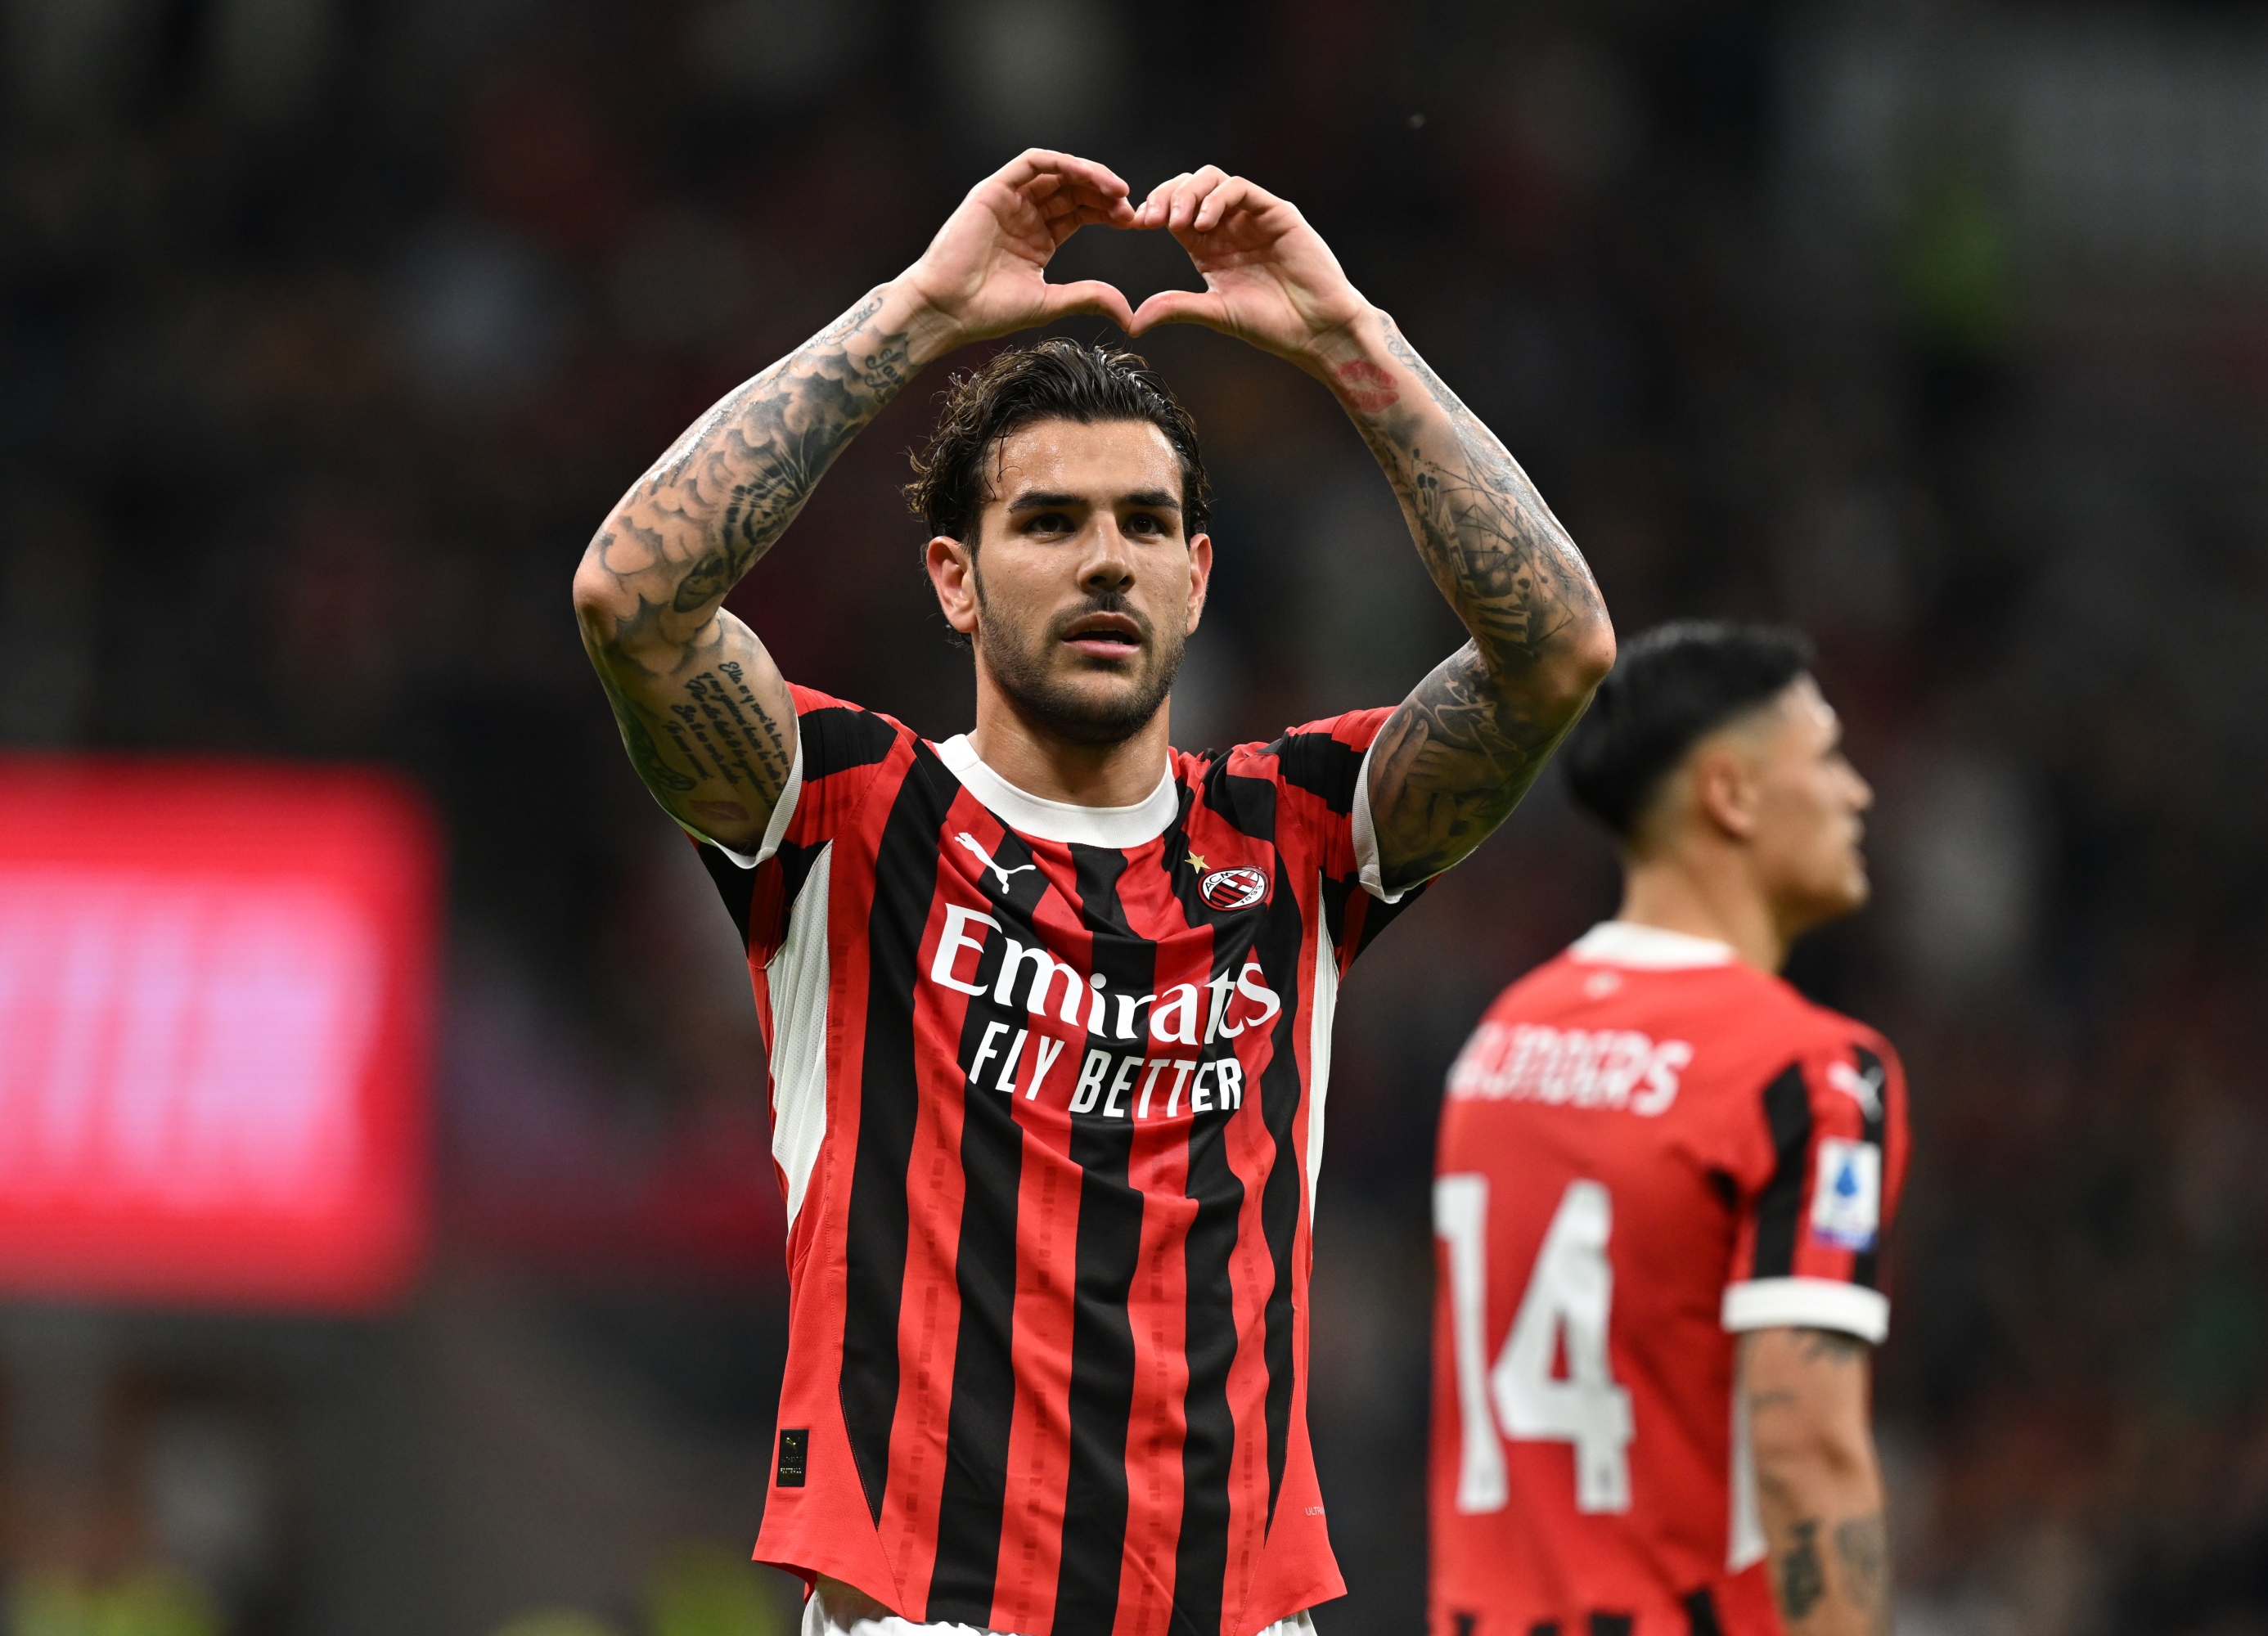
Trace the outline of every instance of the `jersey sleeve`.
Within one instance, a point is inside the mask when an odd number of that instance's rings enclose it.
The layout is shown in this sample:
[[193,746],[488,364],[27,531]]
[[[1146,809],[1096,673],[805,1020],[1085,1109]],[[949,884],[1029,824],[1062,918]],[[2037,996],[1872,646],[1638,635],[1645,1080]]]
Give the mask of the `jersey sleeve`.
[[790,685],[797,712],[797,740],[785,787],[756,852],[737,853],[688,831],[751,956],[759,964],[769,960],[784,935],[790,912],[816,857],[854,818],[887,759],[911,731],[892,718],[804,687]]
[[1731,1279],[1722,1298],[1722,1325],[1732,1332],[1787,1326],[1833,1329],[1878,1344],[1889,1330],[1883,1251],[1904,1180],[1908,1142],[1904,1069],[1886,1041],[1849,1024],[1805,1051],[1764,1086],[1753,1110],[1764,1154],[1760,1182],[1744,1190]]
[[[1242,746],[1227,759],[1229,798],[1250,811],[1238,821],[1252,833],[1256,821],[1270,824],[1285,869],[1314,869],[1322,879],[1325,913],[1342,971],[1423,891],[1425,883],[1389,894],[1383,885],[1367,792],[1368,754],[1393,710],[1382,708],[1353,712],[1292,728],[1270,744]],[[1265,786],[1241,796],[1235,788],[1249,780],[1265,780]]]

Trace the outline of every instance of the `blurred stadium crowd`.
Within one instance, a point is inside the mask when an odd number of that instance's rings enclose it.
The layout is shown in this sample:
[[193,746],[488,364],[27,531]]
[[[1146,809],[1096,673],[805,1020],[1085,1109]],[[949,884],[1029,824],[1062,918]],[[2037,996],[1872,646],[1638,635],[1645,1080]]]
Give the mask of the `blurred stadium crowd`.
[[[546,1605],[583,1610],[515,1631],[760,1632],[793,1604],[646,1596],[679,1551],[740,1552],[755,1528],[779,1349],[777,1232],[753,1008],[706,880],[622,758],[566,605],[570,570],[608,504],[703,406],[909,261],[966,186],[1028,141],[1092,153],[1135,185],[1216,160],[1290,197],[1536,478],[1593,561],[1621,629],[1716,613],[1800,623],[1877,790],[1875,907],[1801,950],[1794,977],[1896,1039],[1911,1068],[1918,1145],[1879,1396],[1910,1636],[2268,1632],[2268,865],[2260,841],[2268,717],[2268,31],[2232,6],[2086,12],[1980,6],[1197,0],[5,0],[0,54],[0,739],[10,745],[364,759],[406,769],[438,803],[452,845],[438,1258],[410,1311],[372,1324],[18,1308],[0,1313],[7,1559],[19,1632],[94,1630],[91,1588],[163,1563],[203,1588],[134,1631],[486,1635]],[[1422,1590],[1430,1141],[1442,1071],[1489,996],[1614,906],[1613,859],[1547,779],[1515,821],[1367,957],[1343,1003],[1318,1251],[1314,1428],[1351,1597],[1322,1615],[1330,1636],[1407,1630]],[[1217,594],[1175,699],[1176,740],[1216,745],[1401,693],[1457,639],[1357,437],[1312,382],[1217,336],[1168,332],[1145,347],[1196,410],[1219,488]],[[917,570],[918,529],[895,494],[940,371],[869,430],[736,600],[793,679],[893,712],[939,737],[966,724],[972,689]],[[1143,293],[1187,277],[1170,242],[1083,236],[1058,265]]]

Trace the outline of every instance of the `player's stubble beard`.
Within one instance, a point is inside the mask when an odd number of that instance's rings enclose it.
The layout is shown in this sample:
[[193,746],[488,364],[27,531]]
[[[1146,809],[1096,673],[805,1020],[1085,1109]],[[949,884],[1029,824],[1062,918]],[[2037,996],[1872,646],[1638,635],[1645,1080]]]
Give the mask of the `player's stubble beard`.
[[[1184,654],[1186,634],[1176,629],[1161,632],[1119,592],[1091,593],[1081,605],[1042,623],[1033,640],[1017,642],[1018,633],[1000,620],[986,626],[976,646],[977,659],[1021,716],[1067,742],[1094,745],[1124,742],[1146,725],[1167,699]],[[1123,614],[1134,621],[1144,635],[1130,689],[1095,693],[1068,685],[1052,671],[1049,662],[1070,626],[1079,619],[1102,613]],[[988,605],[980,573],[975,584],[980,614]]]

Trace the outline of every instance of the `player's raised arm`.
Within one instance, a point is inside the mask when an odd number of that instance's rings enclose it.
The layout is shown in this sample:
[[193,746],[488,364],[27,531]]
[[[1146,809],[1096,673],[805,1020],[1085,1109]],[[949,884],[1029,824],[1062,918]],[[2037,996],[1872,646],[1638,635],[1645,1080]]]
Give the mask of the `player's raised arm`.
[[794,760],[796,717],[784,681],[752,629],[721,606],[727,591],[787,528],[834,458],[924,364],[964,343],[1085,312],[1131,322],[1123,296],[1105,282],[1047,283],[1043,272],[1056,248],[1084,224],[1132,225],[1125,184],[1102,165],[1035,149],[974,187],[914,266],[710,409],[630,489],[589,546],[574,578],[574,601],[584,638],[637,773],[666,810],[688,826],[735,850],[758,847]]
[[1761,1329],[1743,1338],[1738,1389],[1746,1395],[1760,1518],[1766,1536],[1770,1579],[1782,1620],[1791,1636],[1886,1636],[1892,1627],[1889,1566],[1882,1486],[1868,1420],[1870,1347],[1855,1337],[1822,1329]]
[[1381,733],[1372,755],[1370,796],[1385,886],[1395,891],[1426,878],[1465,857],[1513,810],[1614,660],[1613,633],[1594,582],[1574,544],[1503,445],[1420,360],[1392,321],[1356,292],[1330,252],[1294,207],[1242,179],[1209,168],[1162,183],[1140,207],[1138,225],[1169,228],[1204,277],[1205,291],[1169,291],[1150,298],[1135,314],[1135,334],[1164,322],[1199,322],[1280,355],[1327,383],[1346,407],[1391,481],[1426,567],[1472,636],[1418,686]]

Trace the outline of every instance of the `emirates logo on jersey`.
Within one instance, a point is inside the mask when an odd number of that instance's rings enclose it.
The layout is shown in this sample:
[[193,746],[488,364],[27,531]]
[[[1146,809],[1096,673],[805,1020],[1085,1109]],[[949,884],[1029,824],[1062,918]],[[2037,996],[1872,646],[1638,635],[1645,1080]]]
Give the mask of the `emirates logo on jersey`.
[[1268,877],[1260,869],[1250,867],[1238,867],[1215,870],[1203,877],[1199,893],[1207,906],[1219,911],[1233,911],[1248,907],[1261,901],[1268,894]]

